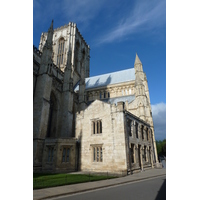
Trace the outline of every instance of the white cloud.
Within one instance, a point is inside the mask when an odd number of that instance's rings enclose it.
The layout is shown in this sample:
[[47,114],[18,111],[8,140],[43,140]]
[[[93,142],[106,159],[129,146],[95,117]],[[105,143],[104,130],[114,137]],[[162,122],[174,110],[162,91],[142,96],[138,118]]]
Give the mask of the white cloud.
[[89,20],[93,19],[98,13],[101,9],[106,1],[104,0],[98,1],[100,0],[73,0],[73,4],[71,0],[64,0],[62,10],[63,8],[63,14],[65,14],[70,20],[73,19],[75,23],[76,22],[82,22],[89,23]]
[[161,140],[166,139],[166,104],[162,103],[157,104],[153,105],[152,106],[152,112],[154,125],[155,137],[156,140]]
[[116,26],[109,30],[109,32],[98,39],[98,44],[110,42],[115,41],[116,39],[120,39],[130,34],[137,33],[143,31],[148,31],[148,34],[152,31],[157,27],[161,25],[165,24],[166,19],[165,14],[165,1],[163,0],[156,0],[152,1],[146,0],[142,0],[144,1],[136,1],[136,4],[132,5],[131,12],[130,11],[126,17],[124,12],[124,18],[120,18],[120,21]]

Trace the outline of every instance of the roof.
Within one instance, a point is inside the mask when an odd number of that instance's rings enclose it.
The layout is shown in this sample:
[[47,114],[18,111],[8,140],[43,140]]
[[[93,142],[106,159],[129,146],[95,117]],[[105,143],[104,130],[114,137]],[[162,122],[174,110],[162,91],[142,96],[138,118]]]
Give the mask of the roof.
[[109,98],[106,100],[102,100],[102,101],[113,104],[117,104],[119,102],[123,101],[124,102],[128,101],[128,103],[130,103],[135,100],[135,95],[130,95],[128,96],[124,96],[113,98]]
[[[129,104],[133,101],[135,100],[135,95],[127,95],[129,96],[124,96],[112,98],[100,99],[98,100],[101,101],[102,101],[106,103],[112,104],[116,104],[116,106],[118,102],[124,102],[128,101]],[[95,101],[89,101],[88,103],[89,105],[93,102]]]
[[[102,87],[107,86],[113,84],[114,84],[131,81],[135,80],[135,69],[133,68],[129,69],[128,69],[106,74],[90,77],[89,77],[85,79],[86,87],[85,89],[87,90],[88,89]],[[79,90],[79,86],[76,86],[75,89],[75,91],[77,91]]]

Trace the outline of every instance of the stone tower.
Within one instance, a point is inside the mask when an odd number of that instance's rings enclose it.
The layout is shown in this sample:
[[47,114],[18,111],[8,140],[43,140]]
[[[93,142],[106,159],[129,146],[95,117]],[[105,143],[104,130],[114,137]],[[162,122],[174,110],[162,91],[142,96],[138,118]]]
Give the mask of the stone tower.
[[51,76],[53,60],[52,62],[52,48],[53,26],[53,20],[47,34],[47,39],[45,43],[43,48],[43,52],[41,56],[41,62],[39,71],[37,77],[37,81],[33,103],[33,139],[34,137],[33,144],[33,158],[34,166],[36,167],[40,167],[42,162],[42,155],[44,144],[44,142],[46,135],[48,127],[48,123],[50,107],[50,99],[52,83],[52,76]]
[[[90,53],[90,49],[77,28],[75,23],[70,23],[57,29],[53,29],[53,20],[47,33],[43,33],[42,32],[39,47],[40,56],[38,53],[37,71],[34,76],[34,80],[33,121],[34,127],[33,136],[34,140],[33,144],[34,148],[33,154],[34,169],[41,169],[43,156],[44,154],[46,143],[52,139],[59,138],[65,139],[75,137],[75,114],[76,112],[85,108],[85,78],[89,76]],[[80,89],[78,94],[74,92],[74,87],[79,83]]]
[[135,74],[135,86],[136,90],[135,94],[137,103],[137,113],[138,117],[144,120],[145,122],[146,118],[146,114],[145,110],[146,104],[146,99],[145,90],[143,82],[144,80],[144,76],[142,64],[137,54],[136,53],[135,64],[134,62]]
[[[89,72],[90,72],[89,68],[90,62],[90,48],[79,31],[76,25],[76,23],[69,22],[69,24],[58,28],[54,30],[54,33],[52,39],[53,47],[53,52],[52,56],[53,60],[53,63],[57,66],[64,72],[67,62],[68,58],[69,60],[68,54],[69,50],[71,52],[70,56],[71,62],[73,85],[74,85],[80,80],[81,74],[81,70],[82,66],[84,69],[85,75],[84,73],[85,78],[89,77]],[[42,33],[40,40],[39,49],[42,53],[47,37],[47,33]]]
[[134,62],[135,73],[135,83],[136,93],[135,93],[137,105],[137,111],[136,115],[140,118],[145,121],[151,125],[152,134],[154,151],[156,163],[158,163],[157,152],[155,139],[154,132],[154,128],[152,114],[150,102],[149,92],[147,80],[146,75],[143,71],[143,67],[141,62],[136,52],[135,63]]

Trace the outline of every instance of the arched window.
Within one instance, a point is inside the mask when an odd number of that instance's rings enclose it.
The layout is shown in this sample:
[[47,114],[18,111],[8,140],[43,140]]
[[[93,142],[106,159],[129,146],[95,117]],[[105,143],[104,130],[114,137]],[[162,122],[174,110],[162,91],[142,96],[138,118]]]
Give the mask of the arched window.
[[61,38],[59,41],[58,47],[57,58],[57,64],[59,67],[62,63],[63,65],[64,57],[64,49],[65,43],[64,38]]

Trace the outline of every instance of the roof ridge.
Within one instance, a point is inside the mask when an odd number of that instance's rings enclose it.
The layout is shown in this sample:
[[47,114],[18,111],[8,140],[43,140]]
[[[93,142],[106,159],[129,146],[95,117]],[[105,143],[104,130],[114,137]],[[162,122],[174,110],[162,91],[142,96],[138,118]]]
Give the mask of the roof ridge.
[[114,74],[119,73],[125,71],[132,70],[135,68],[133,67],[134,68],[124,69],[126,70],[121,70],[117,71],[104,74],[96,75],[94,76],[88,77],[85,79],[89,79],[95,77],[100,77],[100,76]]

